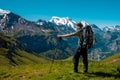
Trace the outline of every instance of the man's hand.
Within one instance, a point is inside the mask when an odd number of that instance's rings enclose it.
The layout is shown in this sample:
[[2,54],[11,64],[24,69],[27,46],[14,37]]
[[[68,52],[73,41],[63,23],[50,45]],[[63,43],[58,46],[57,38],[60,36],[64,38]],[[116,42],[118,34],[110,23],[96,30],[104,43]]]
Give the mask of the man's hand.
[[57,35],[57,37],[61,40],[62,40],[62,36],[61,35]]

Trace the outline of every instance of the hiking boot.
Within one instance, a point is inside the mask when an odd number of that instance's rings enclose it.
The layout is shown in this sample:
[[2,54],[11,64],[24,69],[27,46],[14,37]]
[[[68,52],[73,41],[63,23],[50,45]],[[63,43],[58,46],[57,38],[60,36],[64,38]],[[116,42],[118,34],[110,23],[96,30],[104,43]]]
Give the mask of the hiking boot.
[[84,65],[83,72],[83,73],[87,73],[88,69],[88,66]]

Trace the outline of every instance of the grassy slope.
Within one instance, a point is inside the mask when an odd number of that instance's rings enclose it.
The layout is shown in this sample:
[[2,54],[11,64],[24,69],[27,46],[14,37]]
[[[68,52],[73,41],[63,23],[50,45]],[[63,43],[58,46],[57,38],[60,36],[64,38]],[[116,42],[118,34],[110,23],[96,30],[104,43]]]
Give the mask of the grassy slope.
[[104,64],[106,62],[112,64],[113,64],[117,65],[115,64],[120,65],[120,53],[116,53],[116,54],[107,58],[103,60]]
[[47,59],[41,57],[37,55],[37,57],[35,54],[31,54],[21,50],[18,46],[21,46],[19,44],[13,36],[11,36],[3,34],[0,33],[0,66],[11,66],[12,64],[16,65],[31,64],[35,64],[40,62],[47,61]]
[[9,66],[9,60],[10,59],[6,58],[6,55],[7,49],[3,48],[0,48],[0,66],[1,66],[5,65],[6,67],[6,65]]
[[[20,53],[21,57],[22,58],[18,57],[19,59],[25,61],[23,62],[31,63],[26,65],[26,63],[20,63],[18,59],[18,63],[22,65],[16,66],[8,66],[10,67],[4,66],[0,66],[0,80],[120,80],[120,73],[117,71],[116,65],[118,65],[117,67],[120,67],[119,64],[119,63],[112,64],[108,62],[112,60],[110,59],[116,59],[116,57],[120,56],[119,54],[117,54],[118,56],[110,58],[103,61],[97,62],[89,62],[89,72],[85,74],[81,73],[83,72],[77,73],[73,73],[72,70],[73,67],[72,60],[71,58],[66,60],[59,61],[55,61],[52,67],[50,72],[51,61],[40,57],[37,57],[33,55],[29,54],[25,52],[22,52],[18,50],[17,52]],[[82,71],[82,67],[83,65],[81,61],[80,60],[79,67],[79,71]],[[106,63],[107,62],[109,63]]]
[[[14,62],[15,63],[17,64],[14,64],[15,65],[22,65],[30,64],[34,64],[38,63],[36,64],[41,63],[49,61],[48,60],[40,56],[28,53],[24,51],[22,51],[18,49],[16,50],[14,51],[16,52],[12,52],[12,59]],[[13,66],[13,64],[14,63],[9,59],[8,59],[6,55],[8,50],[9,49],[1,48],[0,49],[0,66]]]

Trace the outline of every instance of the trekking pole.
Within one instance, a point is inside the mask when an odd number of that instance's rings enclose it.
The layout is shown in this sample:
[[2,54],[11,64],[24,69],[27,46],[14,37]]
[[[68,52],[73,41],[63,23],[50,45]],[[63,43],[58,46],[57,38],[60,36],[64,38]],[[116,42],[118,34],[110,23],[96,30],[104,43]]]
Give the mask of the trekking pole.
[[[49,72],[50,74],[53,66],[53,65],[56,54],[58,52],[57,49],[58,48],[55,48],[55,52],[53,57],[50,67]],[[61,43],[62,38],[59,38],[59,43]]]
[[[49,73],[51,73],[52,67],[53,67],[54,59],[55,58],[54,55],[50,66]],[[56,56],[57,50],[57,49],[55,49],[55,54]]]

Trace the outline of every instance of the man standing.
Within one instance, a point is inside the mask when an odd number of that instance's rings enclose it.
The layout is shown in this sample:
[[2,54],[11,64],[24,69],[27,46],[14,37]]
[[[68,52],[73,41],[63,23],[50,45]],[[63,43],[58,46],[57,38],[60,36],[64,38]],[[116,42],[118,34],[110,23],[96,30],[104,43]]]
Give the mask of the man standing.
[[88,70],[88,59],[87,50],[88,50],[86,42],[84,45],[84,41],[83,37],[84,39],[83,32],[84,32],[83,30],[84,24],[82,22],[78,22],[80,23],[77,23],[77,29],[79,29],[75,32],[69,34],[61,35],[58,34],[58,36],[57,34],[58,38],[66,37],[77,36],[79,38],[78,43],[78,44],[77,48],[73,57],[73,61],[74,67],[73,69],[75,73],[76,72],[77,74],[78,70],[78,65],[80,56],[84,57],[83,58],[83,62],[84,66],[83,69],[84,67],[83,71],[85,74]]

